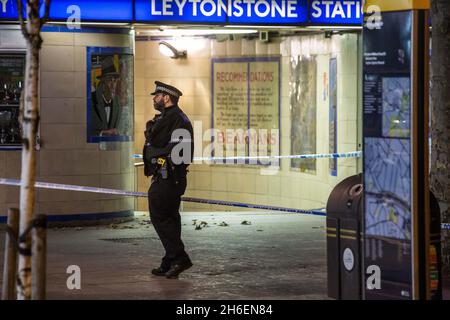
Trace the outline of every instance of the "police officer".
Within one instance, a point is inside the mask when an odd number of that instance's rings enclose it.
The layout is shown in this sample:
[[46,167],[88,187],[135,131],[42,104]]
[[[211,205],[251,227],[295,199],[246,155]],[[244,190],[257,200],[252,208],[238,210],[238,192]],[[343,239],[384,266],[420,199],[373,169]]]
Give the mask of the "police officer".
[[169,278],[177,278],[180,273],[192,266],[192,262],[185,250],[181,237],[181,220],[179,210],[181,198],[185,191],[187,182],[187,168],[193,159],[193,129],[189,119],[177,105],[182,92],[171,85],[156,81],[156,88],[153,94],[154,108],[160,112],[155,118],[147,122],[145,134],[146,140],[144,147],[144,170],[146,176],[152,176],[152,183],[148,192],[149,209],[151,220],[165,250],[165,254],[159,267],[152,270],[152,274]]

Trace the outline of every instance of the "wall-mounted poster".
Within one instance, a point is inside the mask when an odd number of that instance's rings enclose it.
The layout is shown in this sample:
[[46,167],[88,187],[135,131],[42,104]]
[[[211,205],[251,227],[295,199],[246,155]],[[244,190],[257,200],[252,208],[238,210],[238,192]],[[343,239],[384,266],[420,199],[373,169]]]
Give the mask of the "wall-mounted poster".
[[131,50],[124,48],[107,48],[87,47],[87,63],[88,67],[87,84],[87,97],[88,101],[87,120],[87,142],[94,143],[105,141],[133,141],[134,126],[133,56]]
[[[330,73],[329,82],[329,137],[329,153],[337,153],[337,90],[337,60],[338,59],[334,58],[330,60],[329,73]],[[330,175],[337,176],[337,159],[335,158],[329,160]]]
[[[317,74],[316,67],[317,63],[315,57],[310,57],[300,56],[296,59],[293,59],[291,63],[291,90],[290,94],[291,104],[291,154],[295,155],[316,154],[316,123],[317,119],[316,106],[316,86]],[[316,174],[316,159],[291,159],[291,168],[298,169],[302,172]]]
[[[253,57],[251,58],[227,58],[213,59],[212,65],[213,111],[212,126],[215,132],[213,153],[216,158],[228,158],[225,164],[242,164],[279,165],[279,159],[258,159],[258,157],[279,156],[279,133],[280,83],[280,57]],[[252,159],[245,159],[241,157],[252,157]],[[216,163],[223,163],[226,161],[216,161]]]

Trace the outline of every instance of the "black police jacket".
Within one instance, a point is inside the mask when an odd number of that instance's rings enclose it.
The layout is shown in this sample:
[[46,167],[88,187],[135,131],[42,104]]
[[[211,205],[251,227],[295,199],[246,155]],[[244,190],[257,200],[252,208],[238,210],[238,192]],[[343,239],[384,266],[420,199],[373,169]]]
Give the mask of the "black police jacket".
[[[189,119],[183,111],[176,105],[165,109],[161,114],[148,122],[147,123],[145,135],[146,139],[143,152],[144,160],[144,172],[146,176],[154,175],[158,169],[154,159],[161,157],[167,158],[169,163],[174,171],[174,174],[181,175],[186,174],[186,169],[193,160],[194,147],[193,134],[193,128]],[[189,161],[185,161],[175,164],[171,156],[172,149],[180,143],[184,143],[182,150],[190,149],[190,154]],[[178,129],[185,129],[183,137],[172,134]],[[178,154],[178,156],[183,157],[183,151]]]

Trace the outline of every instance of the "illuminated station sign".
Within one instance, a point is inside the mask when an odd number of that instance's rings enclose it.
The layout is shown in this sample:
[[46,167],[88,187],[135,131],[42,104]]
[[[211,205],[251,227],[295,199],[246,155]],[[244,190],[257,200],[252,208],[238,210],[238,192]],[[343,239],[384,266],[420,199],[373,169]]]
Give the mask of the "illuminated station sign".
[[[103,22],[173,23],[236,24],[279,25],[362,25],[362,0],[94,0],[51,0],[50,21],[62,21],[73,18],[78,18],[82,21],[90,22],[94,21]],[[1,0],[0,20],[13,21],[18,19],[17,0]]]

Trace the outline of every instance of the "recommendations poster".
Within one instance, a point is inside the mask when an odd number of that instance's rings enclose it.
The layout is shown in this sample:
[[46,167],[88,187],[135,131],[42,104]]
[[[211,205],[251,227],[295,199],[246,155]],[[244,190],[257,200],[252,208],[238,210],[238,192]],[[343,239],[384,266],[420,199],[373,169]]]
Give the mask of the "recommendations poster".
[[[279,122],[280,94],[280,57],[256,57],[252,58],[237,58],[213,59],[213,127],[215,131],[214,155],[218,157],[265,156],[279,154]],[[245,161],[236,159],[230,162],[240,164],[269,164],[268,161]]]
[[[365,290],[367,299],[385,297],[400,299],[412,299],[412,263],[411,244],[412,220],[411,205],[412,201],[411,178],[411,62],[411,22],[412,17],[410,12],[391,12],[382,14],[383,27],[374,30],[364,29],[364,76],[363,80],[364,106],[364,175],[365,201],[365,266],[376,265],[381,269],[381,290]],[[388,33],[390,40],[385,41]]]

